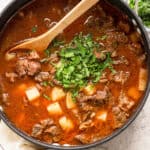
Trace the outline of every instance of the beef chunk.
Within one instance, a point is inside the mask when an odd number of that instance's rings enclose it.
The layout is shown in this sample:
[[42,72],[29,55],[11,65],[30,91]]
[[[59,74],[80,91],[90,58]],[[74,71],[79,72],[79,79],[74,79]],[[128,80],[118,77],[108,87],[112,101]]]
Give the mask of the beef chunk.
[[107,50],[110,51],[117,50],[115,49],[119,46],[117,45],[123,44],[123,45],[127,44],[128,40],[128,38],[124,33],[120,32],[118,32],[116,28],[111,27],[109,28],[108,26],[109,30],[107,30],[107,35],[106,44],[105,45]]
[[51,139],[53,139],[53,142],[58,142],[62,139],[62,135],[59,135],[55,136]]
[[118,25],[120,29],[124,31],[125,33],[129,33],[130,29],[130,27],[128,23],[127,22],[119,21]]
[[32,129],[32,131],[31,136],[36,137],[40,136],[42,134],[44,127],[40,124],[35,124]]
[[119,59],[115,60],[113,60],[113,64],[116,65],[122,64],[129,65],[129,61],[123,56],[122,55]]
[[75,138],[77,140],[83,144],[87,144],[90,143],[91,140],[90,137],[85,134],[81,133],[83,134],[76,135]]
[[7,71],[5,74],[5,75],[8,80],[13,83],[14,81],[15,83],[15,79],[19,76],[15,73],[13,72],[8,73]]
[[82,102],[80,103],[79,104],[79,108],[83,111],[93,111],[94,109],[94,107],[88,103],[86,102]]
[[20,59],[19,61],[18,59],[16,66],[16,70],[17,74],[21,77],[27,75],[32,76],[39,72],[41,69],[41,64],[37,61],[30,60],[26,59]]
[[122,71],[118,71],[110,77],[111,79],[112,80],[119,83],[124,84],[128,79],[130,75],[130,74],[131,73]]
[[127,113],[129,109],[131,109],[133,107],[134,103],[134,101],[130,100],[129,99],[123,91],[121,91],[120,94],[119,98],[117,99],[119,99],[119,103],[118,106],[112,108],[112,111],[114,115],[115,124],[115,128],[118,128],[122,126],[126,121],[129,116],[129,114]]
[[115,128],[119,128],[120,127],[126,122],[127,118],[129,115],[118,107],[118,106],[114,107],[112,109],[113,114],[114,114]]
[[53,142],[57,142],[60,141],[61,137],[62,139],[61,130],[57,125],[56,127],[56,125],[52,125],[52,126],[46,128],[44,132],[50,134],[52,137]]
[[129,100],[129,99],[123,91],[121,91],[118,99],[119,99],[119,106],[122,110],[127,111],[132,108],[135,103],[133,100]]
[[79,130],[85,130],[89,128],[93,127],[93,125],[94,125],[92,120],[93,118],[93,116],[94,118],[96,114],[94,113],[96,112],[90,111],[87,111],[83,112],[80,114],[81,118],[81,122],[79,128]]
[[42,72],[38,73],[35,77],[35,81],[41,82],[49,80],[50,76],[49,72]]
[[46,127],[54,124],[54,120],[50,118],[43,120],[40,122],[44,128]]
[[[53,119],[47,118],[49,119],[47,119],[40,121],[40,123],[34,125],[32,130],[32,134],[30,134],[34,137],[46,138],[46,141],[49,141],[49,143],[56,142],[58,142],[62,137],[61,133],[61,129],[57,126],[55,124]],[[49,138],[47,140],[46,136],[47,137]]]
[[83,102],[90,102],[94,104],[103,104],[107,101],[108,97],[109,96],[108,91],[104,90],[105,91],[96,91],[98,92],[94,95],[90,96],[88,96],[81,94],[77,97],[77,99],[80,103]]
[[85,130],[85,129],[93,127],[94,124],[92,120],[88,120],[83,122],[82,122],[79,127],[79,130]]
[[96,114],[94,113],[96,112],[90,111],[86,111],[85,113],[81,113],[82,115],[82,121],[86,121],[93,118]]
[[48,133],[49,133],[54,136],[57,135],[61,134],[60,133],[60,129],[56,126],[54,125],[48,128],[43,132]]
[[50,118],[43,120],[39,123],[34,125],[32,129],[32,134],[30,134],[34,137],[36,137],[40,136],[47,127],[54,124],[54,123],[53,119],[48,119]]

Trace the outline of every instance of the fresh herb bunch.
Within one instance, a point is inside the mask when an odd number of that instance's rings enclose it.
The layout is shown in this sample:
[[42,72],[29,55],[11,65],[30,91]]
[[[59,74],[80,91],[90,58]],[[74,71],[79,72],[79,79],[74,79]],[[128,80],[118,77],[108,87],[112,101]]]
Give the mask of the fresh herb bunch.
[[135,7],[135,0],[130,0],[129,4],[132,9],[136,8]]
[[150,27],[150,0],[139,0],[138,7],[139,5],[138,12],[139,15],[142,19],[144,24],[148,27]]
[[68,44],[66,44],[59,54],[61,58],[60,63],[56,70],[56,76],[55,76],[58,81],[60,81],[64,88],[73,90],[74,95],[77,95],[77,91],[82,87],[86,86],[89,80],[95,83],[99,81],[103,71],[107,68],[108,68],[113,71],[112,62],[109,51],[105,54],[106,56],[105,60],[103,60],[97,59],[95,55],[94,56],[94,51],[100,51],[100,47],[98,43],[94,41],[93,40],[91,35],[89,34],[84,36],[81,32],[79,35],[75,36],[73,40]]
[[[148,27],[150,27],[150,0],[138,0],[138,11],[137,9],[138,14],[141,18],[144,24]],[[135,0],[130,0],[129,4],[132,9],[135,9]]]

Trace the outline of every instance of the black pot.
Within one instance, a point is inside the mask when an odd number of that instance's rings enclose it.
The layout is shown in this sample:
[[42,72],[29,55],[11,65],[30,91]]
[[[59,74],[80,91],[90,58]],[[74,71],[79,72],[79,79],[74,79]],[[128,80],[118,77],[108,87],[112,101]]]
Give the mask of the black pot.
[[[2,120],[6,123],[6,125],[20,136],[27,140],[28,141],[37,145],[38,146],[43,147],[46,149],[63,149],[67,150],[68,149],[72,150],[85,149],[99,145],[108,141],[112,139],[123,131],[132,123],[139,113],[143,107],[148,97],[149,92],[150,88],[150,67],[146,67],[148,68],[148,81],[144,96],[143,97],[133,114],[128,120],[124,126],[115,131],[110,135],[103,139],[90,144],[78,146],[68,147],[70,146],[58,146],[50,144],[45,143],[34,139],[15,127],[8,119],[5,114],[1,111],[0,112],[0,116]],[[138,28],[141,33],[141,34],[143,41],[144,48],[147,54],[147,66],[150,65],[150,42],[148,38],[148,36],[143,25],[140,20],[136,15],[125,3],[120,0],[108,0],[111,4],[118,8],[129,17],[130,20],[134,22],[134,25]],[[0,16],[0,32],[1,34],[5,26],[9,21],[15,14],[18,10],[27,4],[33,1],[34,0],[15,0],[11,3],[10,3],[8,7],[6,8],[5,9]]]

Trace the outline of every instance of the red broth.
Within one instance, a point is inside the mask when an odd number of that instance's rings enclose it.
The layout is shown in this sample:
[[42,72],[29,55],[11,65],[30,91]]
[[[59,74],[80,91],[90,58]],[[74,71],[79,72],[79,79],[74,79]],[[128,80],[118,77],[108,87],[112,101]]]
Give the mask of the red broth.
[[[38,54],[34,50],[21,52],[5,57],[5,51],[16,42],[39,35],[45,32],[54,25],[80,1],[78,0],[36,0],[35,2],[20,10],[12,20],[8,24],[0,40],[0,54],[1,64],[0,72],[1,98],[0,102],[7,116],[15,126],[32,137],[48,143],[54,143],[76,145],[91,143],[97,140],[102,139],[124,125],[138,104],[145,90],[147,79],[147,69],[145,63],[145,54],[141,40],[140,34],[136,30],[129,21],[128,17],[115,8],[114,8],[105,1],[101,0],[101,2],[88,11],[60,34],[50,46],[49,49]],[[75,57],[65,57],[60,52],[65,49],[64,55],[68,55],[67,46]],[[86,42],[97,43],[90,47],[88,54],[85,46]],[[90,65],[95,65],[96,71],[100,73],[99,76],[95,73]],[[81,58],[79,64],[75,66],[74,59]],[[86,67],[90,75],[83,78]],[[82,51],[81,46],[86,55],[82,56],[76,53]],[[93,64],[89,58],[90,53],[92,52],[91,58],[94,59]],[[85,68],[81,64],[88,59]],[[74,91],[75,86],[77,94],[73,97]],[[75,41],[75,37],[84,42]],[[70,66],[75,70],[70,73]],[[62,64],[63,60],[65,66],[62,70]],[[73,64],[68,67],[67,64],[68,62]],[[95,76],[99,79],[94,82]],[[98,65],[99,63],[104,70],[101,69]],[[68,46],[73,41],[72,47]],[[76,45],[80,43],[80,47]],[[78,76],[81,76],[80,81]],[[96,46],[98,43],[98,49]]]

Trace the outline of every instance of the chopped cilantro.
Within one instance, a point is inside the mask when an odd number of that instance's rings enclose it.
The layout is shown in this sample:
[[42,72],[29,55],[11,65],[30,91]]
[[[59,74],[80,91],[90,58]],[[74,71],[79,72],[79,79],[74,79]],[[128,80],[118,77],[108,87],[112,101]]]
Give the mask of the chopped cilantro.
[[37,32],[38,28],[38,26],[36,25],[32,27],[32,32],[35,33]]
[[[93,41],[92,36],[88,34],[89,35],[84,36],[82,33],[76,36],[75,36],[73,40],[68,44],[64,45],[64,46],[59,53],[61,64],[60,66],[56,68],[56,72],[55,77],[61,83],[63,87],[69,90],[73,92],[73,97],[76,97],[78,92],[80,88],[86,86],[89,80],[93,81],[93,83],[97,83],[99,81],[102,74],[104,70],[108,68],[112,71],[113,71],[112,62],[110,55],[112,55],[108,52],[106,52],[106,58],[103,60],[99,59],[98,60],[94,54],[94,50],[100,49],[99,45],[97,42]],[[72,91],[72,89],[76,89],[74,90]]]
[[108,36],[107,35],[103,35],[100,39],[102,40],[106,40]]
[[51,53],[51,49],[49,48],[45,50],[44,51],[45,55],[48,57],[50,57]]
[[50,81],[43,81],[41,84],[41,85],[46,87],[49,86],[53,87],[55,85]]
[[49,85],[48,81],[43,81],[41,84],[41,85],[46,87],[47,86]]
[[106,40],[108,36],[106,35],[102,35],[104,36],[98,37],[96,39],[97,41],[102,40]]
[[58,40],[56,37],[52,42],[52,46],[57,47],[62,46],[60,45],[64,45],[65,41]]
[[43,97],[48,100],[52,100],[51,99],[48,95],[44,94],[43,93]]

